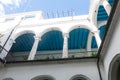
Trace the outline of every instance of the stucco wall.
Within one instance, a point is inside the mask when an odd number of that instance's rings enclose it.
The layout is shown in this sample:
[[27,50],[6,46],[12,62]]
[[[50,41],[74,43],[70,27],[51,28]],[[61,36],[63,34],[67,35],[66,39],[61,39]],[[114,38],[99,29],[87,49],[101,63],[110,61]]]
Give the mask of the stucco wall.
[[33,78],[34,77],[41,75],[49,75],[53,77],[57,80],[70,80],[70,78],[76,75],[81,74],[87,76],[89,78],[91,79],[89,80],[99,80],[99,76],[95,60],[93,63],[93,61],[91,62],[80,62],[68,63],[64,63],[48,64],[38,64],[40,63],[35,64],[31,63],[26,65],[27,64],[21,64],[23,63],[19,64],[18,63],[14,64],[9,64],[4,67],[0,72],[0,75],[1,75],[0,78],[0,80],[2,80],[2,79],[7,77],[11,77],[15,80],[29,80]]
[[107,34],[106,39],[104,43],[104,44],[108,46],[103,46],[103,48],[101,52],[101,57],[103,58],[101,58],[103,62],[103,68],[100,69],[104,69],[105,73],[104,71],[105,75],[103,76],[102,76],[104,80],[108,80],[109,73],[110,65],[113,59],[116,55],[120,53],[120,40],[119,42],[120,38],[120,15],[119,17],[120,11],[119,10],[120,4],[119,7],[117,7],[116,11],[113,18],[112,19],[111,23],[110,21],[111,24],[109,28],[109,30]]

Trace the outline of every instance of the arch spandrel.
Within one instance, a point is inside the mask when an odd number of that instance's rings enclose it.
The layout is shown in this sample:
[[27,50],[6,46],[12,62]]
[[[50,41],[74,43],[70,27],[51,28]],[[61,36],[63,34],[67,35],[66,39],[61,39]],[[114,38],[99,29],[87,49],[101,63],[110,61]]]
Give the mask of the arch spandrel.
[[41,37],[46,33],[50,31],[54,31],[54,30],[62,32],[62,30],[58,27],[54,27],[50,28],[47,28],[43,30],[40,34]]
[[77,28],[83,28],[89,30],[91,32],[97,31],[97,28],[96,27],[91,25],[90,23],[85,23],[87,24],[80,24],[74,25],[69,28],[68,33],[73,30]]
[[28,33],[31,33],[35,35],[37,34],[32,30],[22,30],[24,31],[19,31],[18,33],[17,30],[15,34],[14,32],[13,39],[14,40],[20,36]]

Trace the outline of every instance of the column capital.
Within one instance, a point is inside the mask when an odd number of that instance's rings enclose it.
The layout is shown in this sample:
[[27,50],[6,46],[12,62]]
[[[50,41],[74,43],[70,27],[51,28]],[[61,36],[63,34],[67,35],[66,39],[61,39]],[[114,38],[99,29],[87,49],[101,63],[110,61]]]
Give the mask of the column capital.
[[34,36],[34,39],[37,40],[41,40],[41,37],[39,36]]
[[10,39],[10,44],[16,43],[16,41],[14,39]]
[[93,31],[90,33],[94,34],[97,33],[98,35],[100,31],[98,29],[97,31]]
[[90,36],[94,36],[94,33],[92,32],[89,33]]
[[65,37],[69,38],[69,33],[63,33],[63,37]]

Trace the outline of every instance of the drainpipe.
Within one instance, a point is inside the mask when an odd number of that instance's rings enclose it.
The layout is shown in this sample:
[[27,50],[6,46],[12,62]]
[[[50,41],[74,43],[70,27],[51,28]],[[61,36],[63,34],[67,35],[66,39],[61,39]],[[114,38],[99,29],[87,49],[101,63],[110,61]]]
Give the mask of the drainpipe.
[[97,66],[99,74],[100,80],[102,80],[102,77],[100,69],[99,60],[100,62],[100,58],[97,54],[97,59],[98,57],[97,62]]

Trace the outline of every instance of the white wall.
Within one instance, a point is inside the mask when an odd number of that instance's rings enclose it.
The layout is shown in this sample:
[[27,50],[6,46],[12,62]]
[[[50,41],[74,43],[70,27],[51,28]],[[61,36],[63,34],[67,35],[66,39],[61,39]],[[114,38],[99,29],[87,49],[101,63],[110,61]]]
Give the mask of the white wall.
[[78,61],[79,62],[69,63],[62,63],[62,62],[54,64],[55,63],[49,64],[48,63],[46,64],[47,63],[39,64],[40,63],[36,64],[31,63],[27,64],[22,63],[24,64],[15,63],[17,64],[12,63],[14,64],[9,64],[4,67],[0,72],[0,75],[2,74],[2,76],[0,76],[0,78],[0,80],[2,80],[2,79],[7,77],[11,77],[15,80],[29,80],[34,77],[40,75],[49,75],[53,76],[56,80],[71,80],[69,79],[75,75],[80,74],[81,74],[86,76],[92,80],[99,80],[99,76],[97,68],[96,63],[95,61],[88,62],[87,60],[87,62],[83,61],[84,62]]
[[110,21],[111,24],[108,31],[104,44],[101,52],[101,58],[102,56],[101,61],[103,61],[103,66],[102,70],[104,67],[105,73],[104,71],[105,75],[103,76],[104,80],[108,80],[108,76],[110,64],[113,59],[116,55],[120,53],[120,40],[119,42],[120,38],[120,15],[119,17],[120,11],[119,10],[120,4],[118,8],[117,6],[117,9],[114,15],[114,18],[113,16],[111,23]]
[[[109,68],[110,64],[112,60],[115,56],[116,55],[120,53],[120,40],[119,42],[120,38],[119,36],[120,34],[120,27],[119,28],[118,26],[120,26],[120,22],[119,24],[118,22],[117,24],[117,28],[115,30],[110,43],[104,60],[105,69],[107,73],[108,76]],[[119,21],[120,21],[120,20],[119,19]]]

